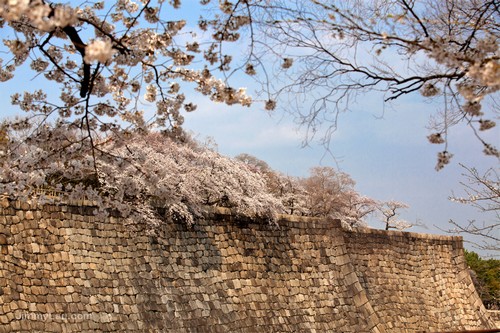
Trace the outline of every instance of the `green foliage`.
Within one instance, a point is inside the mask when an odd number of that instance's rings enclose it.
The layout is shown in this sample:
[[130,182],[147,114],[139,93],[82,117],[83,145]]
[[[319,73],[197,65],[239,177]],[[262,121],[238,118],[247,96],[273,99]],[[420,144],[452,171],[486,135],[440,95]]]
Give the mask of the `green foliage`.
[[474,252],[465,250],[465,258],[468,265],[472,271],[471,276],[477,291],[485,306],[490,309],[500,309],[500,260],[492,259],[484,259]]

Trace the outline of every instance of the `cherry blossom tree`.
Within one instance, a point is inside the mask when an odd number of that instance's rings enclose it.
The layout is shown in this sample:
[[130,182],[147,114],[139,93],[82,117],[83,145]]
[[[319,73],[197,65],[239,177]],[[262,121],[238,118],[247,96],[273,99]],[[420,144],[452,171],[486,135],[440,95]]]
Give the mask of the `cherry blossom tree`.
[[[180,2],[118,0],[114,2],[83,1],[78,5],[37,0],[26,1],[0,1],[0,26],[6,51],[0,56],[0,81],[5,82],[14,77],[16,69],[31,70],[36,81],[49,81],[53,89],[17,92],[12,95],[12,103],[24,111],[24,116],[5,121],[3,126],[11,134],[24,131],[26,141],[35,141],[38,148],[44,140],[47,148],[30,155],[31,161],[19,154],[18,164],[31,164],[32,170],[36,170],[38,165],[58,157],[72,164],[71,159],[89,159],[84,166],[93,170],[96,181],[102,182],[98,158],[113,158],[116,154],[112,149],[127,142],[130,133],[145,133],[153,129],[172,137],[182,137],[183,111],[193,111],[197,106],[187,101],[181,86],[184,84],[215,101],[230,104],[250,105],[251,100],[244,90],[231,87],[223,80],[217,79],[208,67],[193,63],[198,57],[210,65],[208,58],[219,57],[215,50],[209,57],[186,28],[185,19],[175,19],[175,10],[180,6]],[[107,145],[110,137],[116,145]],[[156,111],[147,112],[152,106]]]
[[377,208],[381,216],[381,220],[385,225],[385,230],[395,229],[400,230],[408,229],[413,225],[407,221],[399,218],[401,209],[406,209],[410,206],[404,203],[392,200],[383,203],[377,206]]
[[350,229],[358,227],[367,227],[368,225],[366,220],[369,215],[375,214],[380,204],[377,200],[371,198],[360,194],[352,190],[346,197],[346,203],[342,210],[342,220],[347,228]]
[[450,220],[452,227],[448,232],[459,234],[473,235],[479,240],[474,242],[475,246],[481,249],[492,251],[500,251],[500,179],[497,170],[492,168],[483,173],[479,173],[476,168],[471,168],[461,165],[465,171],[463,175],[465,180],[461,182],[464,190],[464,195],[460,196],[455,194],[449,199],[452,201],[472,206],[481,212],[486,213],[484,221],[470,220],[466,222],[460,221]]
[[330,167],[313,167],[310,172],[310,176],[300,180],[306,192],[305,202],[303,204],[307,215],[314,216],[321,216],[340,219],[345,227],[349,229],[356,227],[367,227],[366,217],[370,214],[374,213],[379,205],[378,201],[359,194],[354,188],[356,182],[347,174]]
[[[369,92],[379,92],[385,102],[391,102],[409,94],[420,94],[431,101],[438,100],[442,106],[436,109],[429,125],[431,131],[428,137],[430,143],[443,145],[438,154],[437,171],[448,164],[453,155],[448,149],[448,135],[455,125],[463,124],[470,129],[470,135],[482,143],[484,154],[499,158],[499,150],[483,134],[495,126],[495,119],[498,115],[498,91],[500,87],[499,24],[500,12],[498,2],[491,0],[404,0],[382,1],[337,0],[319,1],[278,0],[274,1],[238,1],[233,5],[226,1],[228,9],[220,20],[211,24],[220,35],[228,34],[236,38],[240,36],[231,30],[236,19],[242,16],[251,22],[250,30],[246,35],[250,48],[242,66],[262,84],[262,92],[268,96],[267,109],[273,109],[280,100],[307,129],[312,136],[326,128],[324,142],[330,142],[330,136],[336,128],[339,113],[352,109],[356,99]],[[266,65],[273,54],[275,61],[272,66]],[[303,105],[313,99],[308,111]]]
[[[4,87],[17,71],[32,72],[34,81],[41,87],[51,88],[12,93],[12,103],[25,113],[14,119],[4,119],[1,132],[2,155],[1,194],[29,196],[41,188],[47,187],[68,192],[70,197],[86,197],[98,202],[99,209],[114,208],[127,215],[140,207],[128,204],[132,201],[138,201],[153,197],[166,198],[166,194],[173,195],[171,207],[175,204],[188,218],[186,200],[191,196],[183,194],[184,183],[177,183],[171,178],[184,169],[178,167],[173,156],[167,161],[166,172],[158,166],[162,160],[157,151],[147,145],[144,140],[151,140],[150,132],[162,133],[166,141],[170,137],[180,144],[188,139],[182,129],[183,119],[182,112],[194,111],[197,106],[186,100],[185,89],[190,88],[216,102],[249,106],[252,101],[243,88],[233,88],[223,77],[217,78],[213,73],[219,70],[211,64],[222,56],[218,50],[206,50],[198,42],[192,28],[187,29],[185,19],[176,13],[181,1],[121,0],[112,2],[96,1],[55,2],[39,0],[10,1],[2,0],[0,4],[0,26],[4,46],[0,55],[0,81]],[[243,211],[263,212],[249,199],[243,199],[230,190],[226,195],[228,202]],[[258,184],[248,179],[250,173],[241,173],[240,178],[231,184],[247,185],[237,193],[252,193]],[[206,201],[217,200],[214,196],[219,191],[198,183]],[[222,166],[214,166],[222,160],[212,156],[212,182],[220,181],[215,170],[224,170]],[[193,202],[201,200],[202,193],[195,192]],[[196,154],[201,161],[205,161],[202,153]],[[186,182],[195,180],[189,177]]]
[[[183,143],[158,133],[132,134],[127,142],[110,138],[99,146],[113,154],[86,155],[80,149],[64,150],[64,155],[72,152],[71,156],[54,155],[51,160],[41,159],[51,147],[46,146],[47,138],[38,140],[11,139],[10,158],[2,159],[2,193],[19,198],[33,199],[34,195],[41,203],[56,200],[89,200],[96,208],[96,216],[103,217],[115,211],[137,223],[145,223],[153,233],[165,218],[192,225],[196,219],[203,218],[206,206],[228,207],[234,215],[264,219],[272,223],[277,223],[277,215],[286,212],[281,201],[268,191],[266,179],[260,174],[249,169],[247,165],[239,161],[225,157],[187,137]],[[64,134],[67,139],[55,143],[62,145],[79,139],[80,131],[65,129]],[[35,170],[29,163],[18,164],[20,160],[36,160],[40,162]],[[43,126],[44,136],[60,130]],[[98,177],[94,176],[96,167],[99,173]]]
[[344,205],[344,197],[346,193],[352,189],[355,183],[347,174],[337,171],[330,167],[315,167],[311,169],[309,177],[303,179],[303,185],[308,194],[306,206],[308,208],[309,214],[319,216],[330,216],[341,211],[341,209]]
[[244,153],[234,157],[238,160],[243,162],[252,170],[261,174],[266,180],[268,191],[275,197],[279,199],[285,208],[287,213],[291,215],[308,215],[308,209],[305,204],[309,195],[303,185],[303,180],[299,177],[295,177],[287,175],[272,169],[266,162],[256,157],[249,154]]
[[[50,120],[73,126],[83,132],[80,149],[87,149],[94,155],[100,153],[96,143],[110,133],[145,131],[154,126],[173,136],[178,135],[183,122],[181,110],[193,111],[197,106],[186,100],[183,88],[188,86],[215,101],[248,106],[253,102],[243,88],[231,87],[229,78],[240,71],[255,77],[262,85],[266,110],[275,109],[280,96],[297,97],[295,113],[314,135],[324,122],[330,124],[328,132],[335,129],[338,112],[349,109],[354,99],[367,91],[381,91],[388,102],[416,91],[429,98],[443,98],[445,109],[437,111],[431,126],[430,142],[445,145],[438,155],[437,170],[447,164],[452,156],[447,147],[448,131],[457,123],[465,123],[483,144],[485,154],[499,157],[498,150],[479,135],[495,126],[495,114],[500,77],[498,50],[498,5],[495,1],[431,0],[359,1],[254,1],[202,0],[200,4],[214,10],[200,18],[197,28],[186,28],[186,19],[175,14],[182,1],[141,0],[97,1],[61,3],[38,0],[12,1],[2,0],[0,4],[0,22],[6,50],[0,58],[0,81],[11,80],[17,68],[31,69],[38,80],[48,80],[61,89],[58,97],[41,90],[13,94],[12,100],[27,116],[9,125],[15,127],[29,127],[34,136],[38,125]],[[304,93],[315,99],[308,113],[302,109]],[[249,47],[246,56],[240,53],[241,47],[230,48],[236,41]],[[144,102],[155,104],[155,112],[147,113]],[[273,54],[279,66],[269,66]],[[197,38],[195,30],[206,32],[202,38]],[[393,65],[395,57],[399,57],[400,65]]]
[[355,181],[347,174],[330,167],[315,167],[311,169],[309,177],[296,177],[286,176],[270,168],[268,164],[254,156],[247,154],[241,154],[235,157],[257,172],[262,174],[267,181],[268,190],[272,195],[280,200],[288,214],[305,216],[326,217],[340,219],[344,227],[349,229],[368,226],[366,219],[370,214],[374,214],[386,204],[360,194],[354,189]]

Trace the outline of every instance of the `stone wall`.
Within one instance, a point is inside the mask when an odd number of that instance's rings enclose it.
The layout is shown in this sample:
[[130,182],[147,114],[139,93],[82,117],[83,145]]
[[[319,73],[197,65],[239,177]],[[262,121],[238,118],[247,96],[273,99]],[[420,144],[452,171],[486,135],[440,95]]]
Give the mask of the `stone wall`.
[[0,207],[0,332],[374,332],[420,332],[429,329],[443,330],[493,327],[465,272],[460,238],[373,231],[350,233],[343,232],[339,222],[288,217],[280,222],[279,228],[256,221],[239,220],[221,212],[209,214],[189,230],[184,224],[166,223],[155,237],[148,236],[145,229],[116,216],[98,222],[93,215],[93,208],[82,205],[38,205],[2,200]]
[[500,310],[488,310],[488,313],[489,315],[492,319],[495,322],[496,326],[500,328]]
[[369,300],[378,316],[386,323],[387,329],[396,332],[410,331],[424,322],[429,331],[440,331],[494,327],[492,322],[476,292],[468,271],[463,251],[463,243],[461,237],[430,235],[396,231],[390,232],[380,230],[367,229],[345,234],[347,249],[363,289],[367,291]]

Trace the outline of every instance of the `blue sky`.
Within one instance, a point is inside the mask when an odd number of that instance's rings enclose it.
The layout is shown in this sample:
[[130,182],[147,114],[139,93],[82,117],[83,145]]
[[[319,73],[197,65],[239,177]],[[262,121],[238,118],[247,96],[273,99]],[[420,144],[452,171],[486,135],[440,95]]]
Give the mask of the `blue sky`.
[[[410,222],[422,222],[426,228],[416,227],[409,231],[436,233],[443,233],[439,228],[446,229],[450,227],[448,221],[452,219],[465,223],[469,219],[484,220],[488,218],[473,208],[449,201],[448,197],[453,193],[462,194],[461,180],[463,171],[458,162],[482,171],[492,167],[498,167],[498,160],[483,155],[480,143],[463,127],[454,128],[450,135],[449,151],[455,154],[450,164],[439,172],[435,172],[436,155],[443,147],[429,144],[426,137],[429,133],[426,127],[430,116],[440,106],[430,104],[417,94],[401,98],[389,107],[383,103],[381,94],[371,93],[358,99],[359,103],[351,106],[352,111],[341,115],[338,131],[333,135],[329,151],[313,140],[308,147],[302,148],[305,132],[297,127],[292,117],[279,109],[271,113],[264,111],[260,102],[249,108],[212,103],[195,94],[188,94],[199,104],[196,111],[185,115],[185,129],[190,130],[202,140],[206,137],[214,138],[221,154],[232,156],[242,153],[249,153],[265,161],[274,169],[293,176],[307,176],[310,167],[320,165],[338,167],[349,174],[357,183],[357,191],[378,200],[397,200],[407,203],[411,207],[402,214]],[[19,71],[19,76],[12,81],[0,83],[0,102],[3,107],[2,115],[7,116],[16,114],[18,110],[10,105],[10,94],[22,88],[38,88],[47,81],[32,80],[33,76]],[[498,127],[488,133],[487,140],[500,147],[500,132]],[[239,81],[240,85],[249,87],[248,92],[252,93],[251,81]],[[383,224],[374,220],[369,223],[374,227],[382,228]],[[197,19],[198,15],[194,12],[192,17]]]

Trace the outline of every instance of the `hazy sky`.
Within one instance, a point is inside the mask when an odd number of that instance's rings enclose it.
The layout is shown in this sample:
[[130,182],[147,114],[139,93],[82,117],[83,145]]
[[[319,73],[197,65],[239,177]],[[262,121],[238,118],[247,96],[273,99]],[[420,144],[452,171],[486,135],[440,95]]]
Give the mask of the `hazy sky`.
[[[197,111],[185,115],[185,129],[193,131],[202,140],[206,137],[214,138],[221,154],[232,156],[242,153],[249,153],[267,162],[272,168],[293,176],[306,176],[311,167],[319,165],[338,167],[349,174],[357,183],[356,189],[363,194],[379,200],[397,200],[407,203],[411,207],[402,214],[409,221],[423,223],[427,228],[416,227],[409,230],[419,232],[442,233],[439,228],[448,229],[450,218],[464,223],[469,219],[484,220],[489,218],[470,207],[448,201],[448,197],[453,193],[462,194],[463,190],[459,182],[464,180],[459,162],[484,172],[489,167],[498,167],[498,160],[482,155],[480,142],[471,136],[471,132],[464,128],[455,128],[450,134],[449,151],[455,155],[450,164],[439,172],[435,172],[436,154],[443,149],[441,145],[430,145],[426,138],[429,133],[426,127],[430,116],[439,106],[426,103],[418,94],[403,97],[390,107],[384,106],[381,94],[368,94],[361,97],[359,103],[351,106],[352,112],[343,114],[339,120],[339,128],[330,142],[330,152],[316,142],[311,142],[309,147],[301,148],[306,132],[297,129],[291,116],[279,110],[269,113],[262,110],[262,104],[247,108],[212,103],[200,97],[194,97],[199,103]],[[32,80],[33,76],[19,71],[20,76],[16,80],[0,84],[0,101],[4,115],[8,116],[17,113],[16,108],[10,106],[10,94],[21,87],[39,88],[42,81]],[[500,132],[498,127],[491,130],[487,137],[494,145],[500,146]],[[383,224],[373,220],[371,226],[381,228]],[[241,85],[247,85],[245,81],[240,81]]]

